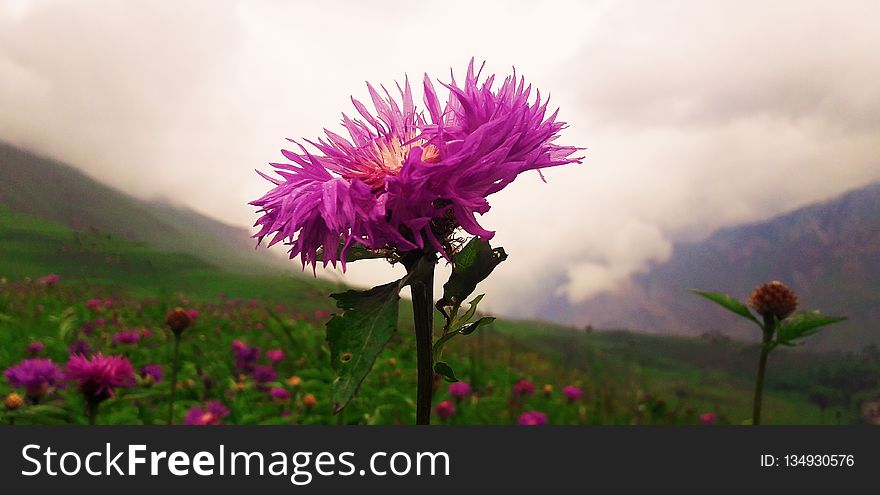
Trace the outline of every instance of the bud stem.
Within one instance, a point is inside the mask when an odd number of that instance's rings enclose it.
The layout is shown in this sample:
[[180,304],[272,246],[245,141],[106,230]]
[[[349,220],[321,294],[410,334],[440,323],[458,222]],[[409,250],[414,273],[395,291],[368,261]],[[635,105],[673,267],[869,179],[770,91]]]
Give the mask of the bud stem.
[[180,333],[176,332],[173,332],[174,338],[174,348],[172,372],[170,384],[171,388],[168,413],[167,424],[172,426],[174,417],[174,405],[176,394],[178,376],[180,357],[179,358],[180,338]]
[[98,410],[98,401],[89,399],[91,400],[87,400],[87,405],[88,425],[92,426],[96,425],[97,414]]
[[415,331],[416,335],[417,369],[418,378],[417,382],[416,425],[430,425],[431,405],[434,373],[433,368],[432,348],[433,334],[433,284],[435,259],[433,254],[425,254],[432,259],[427,260],[430,267],[417,273],[421,260],[407,265],[408,272],[412,275],[417,275],[410,283],[412,298]]
[[762,343],[754,395],[752,425],[760,425],[761,415],[763,388],[766,370],[767,361],[770,350],[769,344],[772,340],[776,324],[775,317],[772,315],[764,316],[763,335]]

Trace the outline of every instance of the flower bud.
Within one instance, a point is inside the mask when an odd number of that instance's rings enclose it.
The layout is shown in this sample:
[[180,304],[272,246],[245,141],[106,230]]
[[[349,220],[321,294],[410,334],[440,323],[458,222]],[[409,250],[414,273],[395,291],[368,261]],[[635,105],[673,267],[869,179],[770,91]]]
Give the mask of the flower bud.
[[4,405],[8,411],[13,411],[18,409],[24,405],[24,400],[19,394],[15,393],[9,393],[4,400]]
[[182,308],[178,307],[169,312],[166,318],[166,323],[177,337],[192,324],[192,318],[188,312]]
[[759,314],[765,317],[774,316],[780,320],[784,319],[789,316],[796,310],[799,301],[795,293],[779,281],[775,281],[762,285],[756,288],[749,297],[749,305]]

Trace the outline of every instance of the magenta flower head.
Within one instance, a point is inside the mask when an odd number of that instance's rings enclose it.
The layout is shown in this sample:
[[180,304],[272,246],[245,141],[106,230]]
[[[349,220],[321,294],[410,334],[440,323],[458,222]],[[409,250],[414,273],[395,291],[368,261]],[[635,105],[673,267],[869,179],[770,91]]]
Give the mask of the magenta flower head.
[[72,344],[68,349],[69,354],[74,355],[80,354],[85,355],[91,355],[91,349],[89,345],[85,340],[79,339]]
[[435,407],[435,412],[437,416],[441,419],[447,419],[451,417],[455,414],[455,404],[449,400],[445,400],[438,403]]
[[563,388],[563,393],[569,401],[573,402],[579,400],[582,395],[582,391],[579,387],[569,385]]
[[141,333],[137,330],[123,330],[114,334],[113,339],[114,344],[125,345],[133,345],[138,343],[141,339]]
[[542,99],[539,91],[532,100],[532,88],[514,73],[493,90],[494,75],[483,79],[471,60],[463,84],[442,84],[450,92],[445,104],[441,102],[430,78],[424,77],[424,100],[427,114],[416,108],[408,79],[400,90],[398,99],[367,84],[375,114],[359,101],[352,100],[360,119],[343,114],[342,123],[348,138],[330,131],[316,141],[308,140],[315,152],[297,143],[298,150],[281,150],[285,158],[293,163],[273,163],[278,178],[259,173],[275,186],[264,196],[252,202],[263,215],[256,221],[258,240],[270,237],[269,246],[285,240],[291,245],[290,257],[300,256],[303,264],[317,265],[319,248],[323,249],[323,266],[340,260],[344,270],[348,249],[358,244],[374,250],[404,252],[430,248],[450,259],[453,230],[458,228],[487,240],[495,235],[481,226],[474,217],[491,209],[487,197],[503,189],[522,173],[581,161],[572,157],[578,148],[553,144],[565,124],[556,120],[556,112],[547,115],[548,101]]
[[31,356],[35,356],[39,354],[45,350],[45,344],[39,341],[35,341],[28,344],[27,349],[27,353]]
[[60,276],[56,274],[49,274],[45,276],[38,279],[37,283],[42,286],[51,287],[58,283],[60,280]]
[[34,358],[24,360],[6,369],[3,375],[12,387],[24,388],[26,394],[33,402],[37,402],[53,388],[63,385],[64,381],[64,375],[60,367],[49,359]]
[[283,351],[278,349],[274,349],[266,351],[266,355],[270,361],[273,365],[283,361],[285,356]]
[[526,411],[519,417],[518,421],[518,425],[527,426],[536,426],[545,425],[548,423],[548,419],[545,413],[540,412],[536,411]]
[[277,387],[273,387],[269,392],[271,397],[277,402],[281,403],[285,403],[290,400],[291,396],[290,392],[283,388]]
[[103,301],[99,299],[94,298],[88,300],[84,302],[85,307],[92,311],[97,312],[103,310]]
[[263,390],[265,389],[265,384],[276,380],[278,376],[277,372],[269,366],[261,365],[257,365],[252,368],[251,374],[254,380],[257,384],[257,388]]
[[254,364],[260,357],[260,349],[257,347],[251,347],[241,340],[234,340],[231,345],[231,348],[235,358],[237,368],[242,371],[249,372],[253,370]]
[[134,373],[131,363],[127,358],[119,356],[106,356],[100,353],[88,357],[81,355],[74,355],[69,358],[67,365],[67,380],[77,381],[80,392],[91,402],[100,402],[114,395],[116,388],[135,386]]
[[513,395],[519,398],[529,396],[534,393],[535,387],[533,383],[529,380],[525,379],[520,379],[513,387]]
[[161,382],[163,374],[161,365],[157,364],[146,364],[140,368],[140,376],[145,379],[148,379],[155,383]]
[[471,388],[469,384],[465,382],[457,382],[449,384],[448,390],[451,395],[458,400],[460,400],[467,396],[471,393]]
[[699,417],[700,422],[705,425],[714,424],[717,419],[716,413],[710,411],[702,414]]
[[229,415],[229,409],[224,406],[220,401],[207,401],[203,407],[194,407],[187,411],[184,420],[184,425],[197,425],[201,426],[216,425],[223,425],[222,419]]

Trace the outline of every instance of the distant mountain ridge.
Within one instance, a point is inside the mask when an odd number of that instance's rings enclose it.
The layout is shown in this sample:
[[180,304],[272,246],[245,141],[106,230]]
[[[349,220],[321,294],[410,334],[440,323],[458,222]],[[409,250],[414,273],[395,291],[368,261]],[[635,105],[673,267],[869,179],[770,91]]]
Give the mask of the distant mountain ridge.
[[231,271],[245,273],[266,273],[289,269],[290,265],[284,260],[265,250],[254,250],[255,243],[247,229],[231,226],[209,218],[194,211],[161,202],[140,200],[96,181],[70,166],[0,142],[0,204],[17,211],[53,221],[77,230],[95,230],[116,235],[160,250],[190,254],[211,264]]
[[719,332],[730,336],[752,340],[757,338],[757,330],[701,299],[687,293],[689,288],[726,292],[743,300],[758,283],[774,280],[781,280],[799,293],[802,309],[820,309],[827,314],[849,316],[849,321],[831,328],[811,339],[811,346],[827,349],[856,349],[870,343],[880,343],[880,182],[847,193],[837,198],[805,207],[760,223],[721,230],[702,242],[676,245],[669,260],[633,277],[629,283],[614,292],[599,295],[581,304],[570,305],[557,301],[544,314],[556,314],[559,319],[602,328],[627,328],[652,332],[697,335],[708,332]]

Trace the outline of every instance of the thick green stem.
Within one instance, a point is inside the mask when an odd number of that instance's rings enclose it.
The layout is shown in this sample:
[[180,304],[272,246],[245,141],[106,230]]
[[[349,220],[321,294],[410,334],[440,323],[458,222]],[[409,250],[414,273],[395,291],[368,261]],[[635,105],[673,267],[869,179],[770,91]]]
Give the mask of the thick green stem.
[[424,255],[433,259],[428,260],[429,268],[422,270],[418,268],[421,263],[417,262],[410,264],[407,268],[411,275],[415,277],[410,283],[413,304],[414,322],[416,336],[417,368],[418,377],[417,384],[416,415],[416,425],[428,425],[430,421],[433,381],[434,374],[433,369],[432,349],[433,333],[433,292],[434,262],[433,255]]
[[98,405],[99,405],[97,401],[89,400],[87,404],[88,424],[92,426],[96,425],[97,414],[98,410]]
[[759,425],[761,420],[762,400],[767,361],[771,349],[770,345],[775,329],[775,320],[772,315],[764,318],[763,333],[763,337],[754,394],[752,425]]
[[172,426],[174,417],[174,402],[175,402],[180,359],[179,352],[180,354],[180,336],[178,333],[174,333],[174,350],[172,372],[170,384],[171,388],[168,412],[167,424]]

